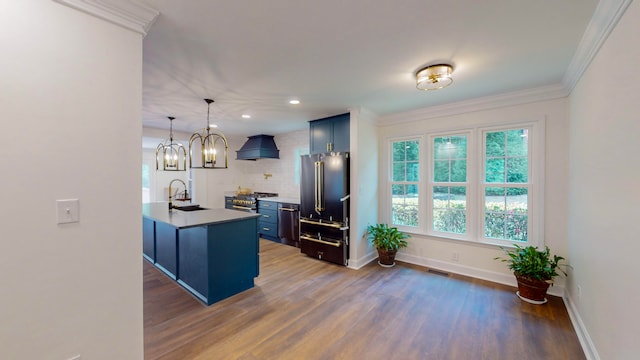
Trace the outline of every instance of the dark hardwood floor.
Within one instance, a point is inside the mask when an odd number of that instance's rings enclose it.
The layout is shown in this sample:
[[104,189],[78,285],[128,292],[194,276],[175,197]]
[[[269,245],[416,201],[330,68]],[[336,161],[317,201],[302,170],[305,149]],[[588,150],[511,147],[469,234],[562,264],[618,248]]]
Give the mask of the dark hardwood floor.
[[260,273],[254,288],[207,307],[197,300],[151,265],[144,261],[144,323],[145,359],[493,359],[585,359],[561,298],[551,296],[547,305],[532,305],[519,300],[511,287],[460,276],[434,274],[424,268],[403,263],[389,269],[379,267],[375,262],[357,271],[313,259],[300,254],[296,248],[261,240]]

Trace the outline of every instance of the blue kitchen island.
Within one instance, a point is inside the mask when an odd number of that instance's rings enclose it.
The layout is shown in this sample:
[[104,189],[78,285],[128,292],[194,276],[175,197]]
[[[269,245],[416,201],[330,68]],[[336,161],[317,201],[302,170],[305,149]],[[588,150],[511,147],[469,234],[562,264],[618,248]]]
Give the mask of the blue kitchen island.
[[211,304],[253,287],[255,278],[259,273],[259,243],[257,229],[257,214],[224,209],[209,209],[193,211],[168,210],[168,203],[143,203],[143,257],[207,305]]

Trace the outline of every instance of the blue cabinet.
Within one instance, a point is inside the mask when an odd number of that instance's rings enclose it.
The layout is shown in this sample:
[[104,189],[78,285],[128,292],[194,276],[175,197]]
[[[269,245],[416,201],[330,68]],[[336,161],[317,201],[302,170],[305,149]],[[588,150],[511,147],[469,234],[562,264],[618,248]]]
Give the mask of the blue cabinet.
[[143,255],[150,263],[155,263],[155,221],[143,217]]
[[[162,218],[148,211],[151,216],[143,212],[143,256],[180,285],[208,305],[229,297],[254,286],[254,278],[259,275],[259,241],[257,229],[258,219],[254,214],[229,218],[229,209],[205,210],[222,219],[197,225],[181,224],[185,213],[177,213],[167,217],[167,222],[157,219]],[[166,217],[166,204],[159,204],[163,206],[159,213]]]
[[257,210],[260,215],[258,222],[258,232],[262,238],[278,242],[280,242],[278,235],[278,218],[277,207],[278,203],[273,201],[264,200],[260,199],[257,203]]
[[156,237],[155,242],[155,265],[173,279],[176,279],[177,269],[177,240],[178,232],[177,228],[162,222],[155,222]]
[[350,124],[350,114],[348,113],[327,118],[310,121],[310,154],[330,152],[348,152],[350,147],[350,142],[349,138],[350,134],[349,128]]
[[244,220],[183,229],[179,229],[178,252],[178,272],[177,281],[199,299],[209,305],[248,289],[254,286],[254,278],[259,275],[259,262],[258,258],[259,244],[256,229],[257,220],[253,218]]

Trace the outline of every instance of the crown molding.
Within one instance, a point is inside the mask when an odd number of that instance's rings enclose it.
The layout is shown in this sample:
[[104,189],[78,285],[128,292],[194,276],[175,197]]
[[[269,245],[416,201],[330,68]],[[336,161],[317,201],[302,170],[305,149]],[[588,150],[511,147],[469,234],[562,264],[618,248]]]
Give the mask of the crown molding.
[[145,36],[151,26],[155,21],[159,15],[158,11],[134,0],[53,0],[53,1],[97,17],[141,34]]
[[478,111],[542,101],[551,100],[565,97],[569,95],[569,91],[561,84],[546,86],[495,95],[476,98],[468,100],[429,107],[405,112],[382,116],[378,119],[377,124],[382,125],[405,123],[429,119],[432,118],[449,116]]
[[572,60],[568,68],[562,81],[563,85],[571,92],[598,52],[625,12],[633,0],[600,0],[592,17],[585,31]]

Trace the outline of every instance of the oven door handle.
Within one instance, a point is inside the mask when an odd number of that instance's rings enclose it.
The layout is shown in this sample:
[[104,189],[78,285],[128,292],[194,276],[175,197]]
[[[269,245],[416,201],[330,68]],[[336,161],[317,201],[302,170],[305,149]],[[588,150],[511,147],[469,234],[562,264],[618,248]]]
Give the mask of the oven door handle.
[[233,205],[233,208],[237,209],[246,210],[253,210],[253,208],[249,207],[240,206],[236,205]]

